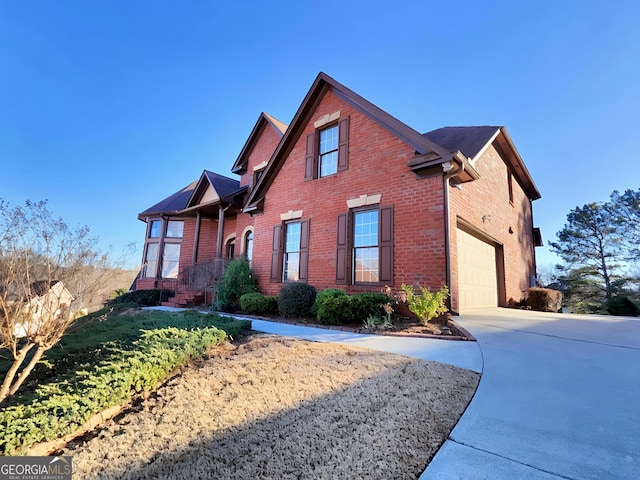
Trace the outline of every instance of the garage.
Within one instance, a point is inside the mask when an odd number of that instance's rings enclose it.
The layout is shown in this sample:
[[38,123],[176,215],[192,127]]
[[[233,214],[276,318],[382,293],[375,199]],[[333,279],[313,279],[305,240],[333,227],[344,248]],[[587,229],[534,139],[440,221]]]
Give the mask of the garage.
[[498,305],[498,287],[496,261],[496,247],[463,230],[458,227],[457,234],[459,304],[460,311],[486,307],[494,307]]

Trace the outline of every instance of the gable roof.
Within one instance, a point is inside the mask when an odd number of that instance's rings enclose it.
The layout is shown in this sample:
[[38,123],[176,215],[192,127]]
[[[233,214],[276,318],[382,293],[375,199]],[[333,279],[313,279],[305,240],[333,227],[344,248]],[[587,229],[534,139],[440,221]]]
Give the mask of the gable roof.
[[137,218],[144,221],[146,217],[161,215],[179,215],[200,207],[199,202],[207,190],[211,188],[217,198],[206,204],[216,204],[224,201],[229,203],[233,202],[235,196],[245,191],[246,187],[240,187],[238,181],[207,170],[204,170],[199,180],[193,182],[179,191],[161,201],[157,204],[140,213]]
[[191,196],[188,201],[185,208],[190,208],[198,205],[206,191],[211,188],[217,197],[216,203],[236,193],[240,190],[239,181],[234,179],[229,178],[208,170],[204,170],[201,176],[192,192]]
[[464,127],[444,127],[422,134],[432,141],[446,148],[450,151],[459,151],[466,157],[473,161],[480,152],[497,136],[500,131],[501,127],[497,126],[468,126]]
[[249,155],[255,146],[259,138],[260,134],[267,125],[271,126],[281,139],[287,129],[287,125],[270,115],[262,111],[232,168],[232,173],[241,174],[245,172],[247,168]]
[[424,134],[433,141],[453,151],[458,150],[474,164],[477,157],[492,143],[524,189],[529,199],[534,200],[542,198],[530,174],[504,126],[471,126],[469,127],[443,127]]
[[414,148],[417,153],[424,155],[429,154],[435,157],[443,157],[450,152],[432,141],[418,132],[389,114],[324,73],[320,72],[304,99],[282,139],[272,156],[264,173],[250,194],[246,204],[245,211],[255,210],[262,200],[286,158],[292,149],[325,93],[330,91]]

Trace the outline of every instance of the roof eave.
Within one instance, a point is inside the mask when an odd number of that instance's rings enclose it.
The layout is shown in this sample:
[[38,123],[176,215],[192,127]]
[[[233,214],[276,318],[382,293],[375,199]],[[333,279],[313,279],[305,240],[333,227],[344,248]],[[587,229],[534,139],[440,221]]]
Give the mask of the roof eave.
[[533,179],[505,127],[501,127],[500,131],[505,142],[501,142],[501,137],[497,136],[495,140],[500,147],[508,147],[512,155],[510,157],[511,161],[510,164],[525,190],[529,199],[533,201],[541,198],[541,195],[533,180]]

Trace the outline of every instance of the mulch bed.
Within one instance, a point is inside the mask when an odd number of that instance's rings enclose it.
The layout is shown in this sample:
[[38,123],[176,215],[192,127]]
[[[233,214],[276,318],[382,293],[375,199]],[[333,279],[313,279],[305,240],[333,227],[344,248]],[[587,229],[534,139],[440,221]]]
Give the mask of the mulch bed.
[[277,316],[247,316],[251,318],[258,318],[263,320],[296,325],[366,334],[420,337],[429,338],[436,338],[446,340],[471,341],[475,341],[475,338],[467,331],[454,321],[451,314],[445,314],[422,325],[412,318],[401,316],[393,318],[393,324],[392,328],[386,329],[377,329],[373,330],[364,328],[362,324],[332,325],[319,324],[315,318],[288,318]]

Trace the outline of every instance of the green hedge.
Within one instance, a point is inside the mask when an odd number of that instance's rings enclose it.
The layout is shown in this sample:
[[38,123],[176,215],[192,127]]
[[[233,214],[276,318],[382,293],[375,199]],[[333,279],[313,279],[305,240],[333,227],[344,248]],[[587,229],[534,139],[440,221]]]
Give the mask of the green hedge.
[[[87,339],[84,348],[78,348],[65,357],[68,364],[83,365],[77,370],[58,375],[55,380],[40,384],[34,391],[25,393],[19,404],[10,405],[0,410],[0,455],[22,455],[34,443],[49,441],[74,432],[94,415],[110,407],[127,402],[134,396],[154,389],[174,371],[187,363],[190,359],[203,355],[214,345],[220,344],[232,333],[236,335],[251,322],[223,319],[216,315],[203,315],[196,312],[172,314],[165,312],[155,312],[149,316],[133,317],[119,317],[114,320],[112,340],[92,346]],[[133,341],[124,334],[123,320],[138,330]],[[144,328],[145,324],[173,323],[177,326],[148,329]],[[94,325],[90,324],[76,334],[86,336],[92,333]],[[100,322],[99,327],[109,326],[110,320]]]
[[240,298],[240,306],[243,313],[250,314],[278,314],[278,296],[265,296],[257,292],[244,294]]
[[385,293],[360,293],[352,295],[347,295],[344,291],[337,289],[327,289],[320,292],[316,298],[317,314],[318,321],[324,324],[333,325],[353,324],[360,323],[372,316],[381,316],[385,314],[382,305],[389,303],[390,299]]

